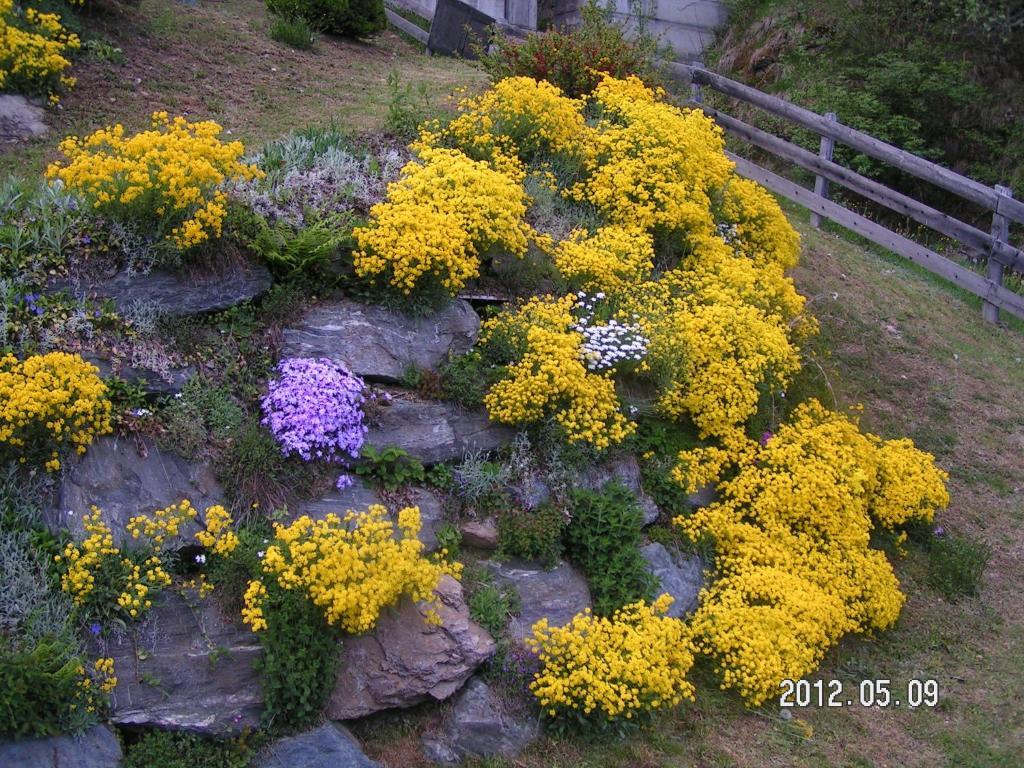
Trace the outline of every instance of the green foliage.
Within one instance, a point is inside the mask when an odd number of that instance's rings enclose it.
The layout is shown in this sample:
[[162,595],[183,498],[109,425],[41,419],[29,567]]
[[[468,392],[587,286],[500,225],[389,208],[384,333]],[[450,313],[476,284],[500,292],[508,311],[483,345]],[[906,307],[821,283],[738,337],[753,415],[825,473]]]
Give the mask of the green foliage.
[[649,83],[661,82],[655,64],[657,49],[656,41],[645,33],[627,36],[624,29],[613,21],[614,2],[602,4],[595,0],[591,0],[582,9],[582,23],[574,28],[531,34],[523,42],[498,33],[490,51],[481,53],[481,61],[494,81],[511,76],[526,76],[551,82],[570,97],[577,98],[593,91],[599,81],[598,73],[604,72],[620,79],[634,74]]
[[426,83],[422,82],[416,84],[408,83],[402,84],[397,70],[392,69],[388,74],[387,80],[388,96],[388,111],[385,124],[387,131],[397,137],[407,140],[415,138],[418,133],[419,126],[431,116],[432,109]]
[[75,644],[68,638],[43,638],[34,643],[16,643],[14,638],[0,635],[0,738],[40,737],[81,730],[93,719],[91,715],[79,709],[81,705],[78,670],[83,663]]
[[498,518],[498,556],[503,558],[514,557],[539,561],[546,567],[553,567],[563,553],[562,536],[565,525],[565,516],[558,508],[551,504],[544,504],[533,510],[526,510],[518,508],[509,509]]
[[612,482],[605,485],[601,491],[574,490],[571,494],[572,506],[572,520],[565,533],[567,555],[585,572],[593,600],[594,612],[599,615],[609,615],[622,606],[641,599],[651,599],[654,581],[639,550],[642,539],[643,513],[635,497],[628,489],[618,483]]
[[467,603],[471,618],[488,632],[493,638],[500,638],[511,617],[520,610],[519,596],[511,585],[496,586],[492,577],[484,568],[477,567],[466,571],[463,576],[463,583],[468,592]]
[[200,376],[194,376],[187,381],[178,398],[172,399],[163,413],[165,430],[160,439],[161,445],[189,458],[198,458],[208,454],[212,446],[212,441],[223,440],[231,436],[241,425],[245,418],[245,411],[226,387],[217,385]]
[[964,536],[948,535],[931,541],[928,551],[928,584],[942,594],[947,600],[954,601],[960,597],[977,595],[980,590],[983,573],[991,556],[991,550],[984,544]]
[[128,743],[122,768],[246,768],[263,740],[259,735],[255,738],[247,734],[231,740],[221,741],[204,738],[196,734],[177,731],[150,730],[143,733],[138,740]]
[[125,64],[125,59],[122,49],[114,45],[107,40],[99,38],[92,38],[84,42],[82,46],[89,56],[97,60],[118,64]]
[[405,485],[416,482],[423,483],[427,477],[422,463],[403,449],[392,446],[379,450],[371,446],[364,446],[361,452],[361,462],[354,467],[357,475],[369,478],[388,491],[393,491]]
[[445,553],[445,557],[449,562],[454,561],[458,558],[462,541],[462,536],[461,532],[457,526],[450,522],[446,522],[436,531],[436,536],[439,549]]
[[504,365],[491,362],[490,356],[477,347],[464,355],[454,356],[449,359],[440,371],[441,381],[441,390],[445,398],[469,408],[482,408],[484,397],[494,383],[500,380],[506,371]]
[[299,50],[308,50],[314,48],[316,41],[316,32],[305,19],[301,18],[288,19],[280,17],[276,17],[271,20],[270,35],[271,39]]
[[284,590],[271,581],[267,586],[268,592],[263,611],[269,626],[259,636],[265,652],[260,664],[265,702],[263,717],[265,725],[276,731],[298,729],[310,724],[318,718],[335,682],[335,670],[341,646],[334,630],[327,625],[321,609],[308,600],[300,590]]
[[303,20],[314,30],[348,37],[364,37],[381,30],[386,26],[383,0],[266,0],[267,9],[272,14],[286,20]]
[[323,279],[332,277],[330,267],[335,263],[341,251],[353,245],[351,217],[345,215],[333,215],[313,220],[297,231],[285,223],[268,224],[260,218],[256,235],[250,242],[250,247],[265,261],[277,277],[284,279],[306,277]]

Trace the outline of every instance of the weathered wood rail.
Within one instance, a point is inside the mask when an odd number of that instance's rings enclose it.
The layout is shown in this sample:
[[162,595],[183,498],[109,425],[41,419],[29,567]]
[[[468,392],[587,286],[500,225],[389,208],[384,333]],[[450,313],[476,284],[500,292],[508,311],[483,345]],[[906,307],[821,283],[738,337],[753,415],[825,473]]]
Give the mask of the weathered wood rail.
[[[814,226],[819,226],[821,217],[829,219],[951,281],[983,300],[983,315],[989,322],[998,322],[1000,309],[1024,319],[1024,297],[1002,286],[1005,269],[1024,272],[1024,252],[1009,243],[1009,222],[1024,223],[1024,202],[1014,199],[1008,187],[985,185],[842,124],[834,114],[822,115],[694,65],[678,64],[672,68],[693,84],[690,104],[703,110],[728,132],[777,157],[815,173],[813,191],[743,158],[730,154],[738,173],[809,209]],[[837,142],[941,188],[992,212],[992,227],[988,233],[832,161],[832,150]],[[829,199],[829,184],[835,184],[958,242],[966,253],[988,265],[984,276]],[[817,154],[751,125],[703,103],[701,90],[704,86],[785,119],[822,137]]]

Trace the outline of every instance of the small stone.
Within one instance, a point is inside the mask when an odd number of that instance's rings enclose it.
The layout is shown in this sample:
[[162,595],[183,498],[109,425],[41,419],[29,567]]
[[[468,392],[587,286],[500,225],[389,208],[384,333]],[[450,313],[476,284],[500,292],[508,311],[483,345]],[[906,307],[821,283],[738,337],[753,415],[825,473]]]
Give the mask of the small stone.
[[86,353],[83,358],[97,367],[101,377],[107,378],[114,376],[140,386],[146,394],[158,396],[171,396],[181,392],[187,382],[196,372],[193,366],[173,367],[161,372],[146,367],[125,365],[115,366],[111,361],[96,354]]
[[687,502],[694,508],[706,507],[718,500],[717,488],[712,484],[708,484],[699,489],[694,493],[687,496]]
[[460,528],[464,545],[484,550],[492,551],[498,548],[498,530],[497,521],[492,517],[479,520],[471,520],[461,523]]
[[342,725],[335,723],[326,723],[316,729],[278,740],[268,747],[254,763],[254,768],[380,768],[380,764],[367,758],[353,735]]
[[25,96],[18,94],[0,94],[0,140],[7,141],[18,141],[44,137],[48,131],[45,121],[45,111],[40,107],[30,102]]

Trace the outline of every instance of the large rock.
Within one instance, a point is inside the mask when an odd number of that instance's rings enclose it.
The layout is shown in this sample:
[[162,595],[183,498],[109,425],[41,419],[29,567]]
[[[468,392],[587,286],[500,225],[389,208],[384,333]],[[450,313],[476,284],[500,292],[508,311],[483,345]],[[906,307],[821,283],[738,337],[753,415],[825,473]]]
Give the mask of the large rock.
[[44,137],[48,131],[45,121],[45,113],[42,108],[32,103],[24,96],[17,94],[0,94],[0,140],[9,142]]
[[460,531],[464,545],[480,549],[493,551],[497,549],[499,544],[499,534],[497,522],[492,516],[481,520],[470,520],[463,522],[460,526]]
[[[85,537],[82,517],[95,505],[103,511],[103,519],[110,527],[116,544],[122,543],[128,536],[125,529],[129,518],[141,513],[149,513],[187,499],[201,512],[211,505],[224,503],[223,493],[208,465],[188,461],[174,454],[161,451],[149,440],[106,436],[94,442],[84,456],[72,463],[63,476],[55,508],[48,513],[48,523],[52,530],[67,529],[77,541]],[[193,522],[182,527],[177,543],[188,541],[199,528]]]
[[95,725],[80,736],[63,735],[54,737],[5,742],[0,742],[0,766],[6,768],[116,768],[121,765],[122,751],[118,737],[106,725]]
[[303,515],[307,515],[314,519],[321,519],[332,512],[342,518],[347,511],[363,512],[371,505],[384,505],[392,514],[406,506],[419,506],[422,526],[419,537],[428,552],[436,551],[438,545],[437,532],[444,522],[444,511],[443,504],[437,493],[428,488],[416,487],[409,489],[400,500],[385,499],[377,490],[357,479],[351,487],[340,490],[333,489],[322,498],[314,500],[303,500],[289,507],[289,519],[293,520]]
[[455,693],[481,664],[493,655],[496,645],[488,633],[471,620],[458,582],[447,576],[442,578],[437,590],[436,610],[442,621],[440,627],[426,623],[428,605],[418,605],[407,599],[381,616],[375,629],[368,634],[344,640],[344,649],[335,686],[328,703],[327,714],[331,719],[344,720],[362,717],[384,709],[407,707],[429,699],[443,700]]
[[344,726],[334,723],[327,723],[315,729],[276,741],[255,760],[253,768],[379,768],[380,764],[366,757],[355,738]]
[[705,582],[704,574],[705,564],[701,558],[695,555],[685,556],[680,553],[673,556],[666,547],[659,543],[652,543],[641,548],[641,553],[646,561],[648,571],[659,581],[655,594],[668,593],[675,599],[666,615],[679,618],[692,611],[697,607],[700,592]]
[[511,620],[509,627],[510,636],[518,645],[524,645],[526,638],[532,636],[532,626],[541,619],[546,618],[552,626],[564,626],[575,616],[591,606],[591,597],[586,579],[564,560],[555,569],[547,570],[534,563],[528,563],[517,559],[504,562],[488,561],[488,566],[498,581],[509,584],[516,590],[520,601],[520,613]]
[[76,281],[60,280],[52,283],[47,290],[54,292],[64,290],[93,299],[111,299],[120,313],[129,312],[140,303],[156,313],[173,316],[193,315],[224,310],[265,293],[272,285],[272,278],[265,265],[233,263],[222,271],[203,273],[155,270],[145,274],[122,272],[101,280]]
[[170,590],[161,594],[134,637],[127,633],[92,639],[95,655],[113,657],[117,684],[111,696],[111,720],[114,724],[187,730],[209,735],[236,733],[259,725],[263,699],[256,663],[263,653],[258,639],[237,617],[226,618],[214,600],[188,599]]
[[389,405],[382,406],[376,416],[376,423],[372,424],[366,437],[366,443],[381,449],[392,446],[402,448],[425,464],[431,464],[454,460],[462,460],[468,453],[492,450],[512,440],[513,432],[506,427],[492,423],[483,412],[469,411],[455,404],[422,400],[409,396],[394,396]]
[[497,756],[513,758],[538,737],[538,729],[536,724],[527,723],[510,713],[502,700],[480,678],[473,678],[456,697],[453,707],[444,719],[441,737],[424,738],[424,751],[428,758],[441,763],[455,763],[466,757],[483,758]]
[[429,317],[415,318],[374,305],[364,304],[348,299],[320,304],[313,308],[298,325],[284,331],[282,355],[286,357],[326,357],[342,363],[355,373],[368,379],[399,383],[410,365],[420,369],[434,369],[452,354],[466,353],[476,341],[480,323],[478,316],[466,301],[456,299],[439,312]]

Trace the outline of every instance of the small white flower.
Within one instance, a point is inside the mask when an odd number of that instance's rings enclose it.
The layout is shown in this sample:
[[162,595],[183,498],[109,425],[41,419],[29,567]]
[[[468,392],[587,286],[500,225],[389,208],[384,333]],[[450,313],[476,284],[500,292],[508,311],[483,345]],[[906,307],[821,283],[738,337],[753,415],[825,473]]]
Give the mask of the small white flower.
[[257,551],[257,556],[259,559],[263,559],[265,554],[266,553],[262,550],[258,552]]
[[202,565],[206,563],[206,558],[205,554],[199,554],[195,556],[195,563]]

